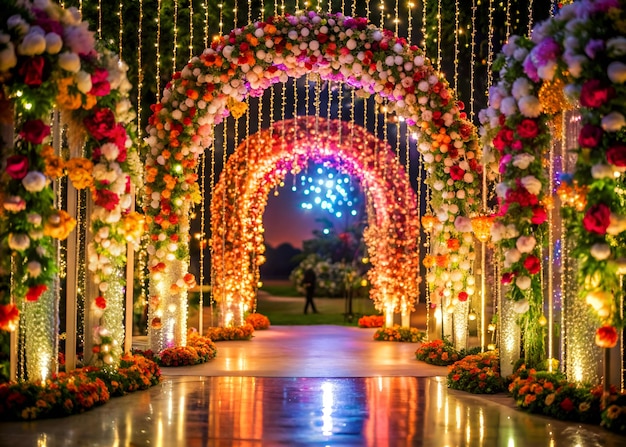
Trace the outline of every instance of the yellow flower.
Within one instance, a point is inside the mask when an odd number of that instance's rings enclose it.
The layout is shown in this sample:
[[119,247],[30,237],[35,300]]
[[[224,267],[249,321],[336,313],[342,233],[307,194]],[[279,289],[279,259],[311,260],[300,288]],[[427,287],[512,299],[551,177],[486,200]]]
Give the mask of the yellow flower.
[[63,210],[58,210],[49,216],[44,225],[44,234],[51,237],[61,240],[66,239],[69,234],[74,228],[76,225],[76,220]]
[[63,176],[64,172],[64,168],[65,168],[63,159],[59,157],[52,155],[54,156],[46,157],[45,162],[46,160],[44,174],[49,177],[55,179],[53,178],[58,178]]
[[78,157],[70,159],[66,164],[66,168],[68,173],[68,176],[76,189],[84,189],[93,185],[93,178],[92,176],[93,164],[89,159]]
[[555,393],[552,393],[548,395],[545,400],[545,405],[548,406],[549,406],[554,402],[556,395]]
[[231,97],[227,98],[227,106],[232,116],[236,119],[240,118],[246,111],[248,107],[246,103],[238,101]]
[[131,241],[139,242],[139,240],[145,229],[145,221],[144,216],[136,212],[131,212],[124,217],[124,232],[126,236],[126,240],[130,242]]

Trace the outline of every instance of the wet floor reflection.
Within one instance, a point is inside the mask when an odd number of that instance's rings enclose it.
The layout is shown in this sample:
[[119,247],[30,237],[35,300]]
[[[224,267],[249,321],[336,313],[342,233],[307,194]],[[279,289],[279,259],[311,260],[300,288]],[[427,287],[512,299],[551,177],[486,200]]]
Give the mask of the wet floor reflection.
[[615,436],[597,427],[570,425],[549,419],[529,415],[489,401],[458,392],[448,391],[442,378],[387,377],[359,378],[334,378],[170,377],[152,389],[112,400],[104,406],[84,414],[61,419],[19,423],[0,423],[0,446],[151,446],[160,447],[183,446],[345,446],[502,447],[561,447],[626,446],[626,438]]

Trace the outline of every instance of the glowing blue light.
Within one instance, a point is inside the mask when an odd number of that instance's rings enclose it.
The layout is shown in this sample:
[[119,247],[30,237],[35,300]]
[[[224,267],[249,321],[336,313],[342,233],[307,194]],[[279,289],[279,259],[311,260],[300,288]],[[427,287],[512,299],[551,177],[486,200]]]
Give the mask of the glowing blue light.
[[[321,202],[321,198],[319,197],[315,197],[314,202],[316,204],[320,204]],[[325,200],[324,203],[326,203]]]
[[327,228],[326,227],[323,231],[324,234],[329,234],[330,232],[331,231]]
[[308,190],[304,190],[304,194],[307,195],[311,194],[309,193],[311,192],[307,189]]
[[355,210],[351,210],[351,214],[352,216],[356,216],[357,215],[357,211]]
[[295,186],[291,186],[293,187],[291,188],[293,192],[297,191],[297,187],[294,185]]
[[334,182],[331,180],[327,180],[325,184],[326,188],[329,188],[330,189],[334,187]]
[[317,187],[314,189],[316,193],[320,194],[321,192],[321,188]]
[[320,174],[324,173],[323,172],[323,168],[319,167],[317,169],[317,173]]
[[342,212],[340,211],[336,212],[335,214],[337,218],[341,218],[342,216]]
[[301,208],[306,209],[308,209],[308,203],[304,202],[302,203],[301,204]]
[[329,173],[328,174],[328,178],[331,179],[334,177],[333,173],[331,172]]

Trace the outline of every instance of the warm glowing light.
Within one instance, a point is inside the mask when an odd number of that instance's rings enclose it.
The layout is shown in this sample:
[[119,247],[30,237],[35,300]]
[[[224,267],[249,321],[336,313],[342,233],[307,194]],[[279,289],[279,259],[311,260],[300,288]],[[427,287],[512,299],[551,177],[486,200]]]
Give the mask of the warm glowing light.
[[482,216],[471,217],[471,222],[472,230],[476,238],[481,242],[486,243],[490,238],[490,233],[492,225],[493,225],[494,217],[489,215],[482,215]]

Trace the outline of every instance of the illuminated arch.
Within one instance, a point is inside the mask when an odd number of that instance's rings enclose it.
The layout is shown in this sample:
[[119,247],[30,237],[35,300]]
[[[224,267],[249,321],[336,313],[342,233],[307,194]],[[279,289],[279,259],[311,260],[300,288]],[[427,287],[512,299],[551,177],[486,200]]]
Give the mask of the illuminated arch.
[[255,299],[259,265],[264,262],[262,218],[270,191],[280,183],[288,173],[298,174],[310,159],[334,162],[339,169],[360,180],[367,197],[368,223],[365,237],[373,267],[368,274],[372,286],[371,295],[378,309],[391,314],[411,310],[419,292],[419,249],[418,245],[419,220],[416,195],[411,187],[408,175],[386,143],[379,140],[361,127],[350,123],[314,117],[302,117],[291,120],[278,122],[268,129],[253,135],[243,142],[230,157],[215,189],[211,207],[212,227],[213,298],[223,303],[228,315],[224,324],[242,324],[243,311],[251,308]]
[[[342,82],[358,90],[359,95],[374,95],[378,102],[387,101],[389,112],[404,117],[410,132],[415,134],[432,189],[430,203],[438,218],[431,240],[434,253],[447,262],[432,267],[435,281],[445,276],[438,291],[440,296],[458,302],[473,277],[466,261],[474,249],[471,235],[461,236],[459,231],[467,231],[468,224],[455,226],[455,219],[473,214],[478,206],[480,167],[474,127],[467,121],[446,82],[417,47],[408,45],[406,40],[368,23],[367,19],[310,11],[293,16],[273,17],[237,29],[215,41],[199,56],[192,59],[168,84],[149,121],[147,141],[150,147],[146,162],[146,213],[150,226],[152,242],[148,247],[150,276],[149,340],[151,348],[158,351],[167,345],[186,344],[186,287],[193,282],[188,273],[189,215],[192,202],[199,201],[196,170],[199,154],[212,145],[214,126],[230,114],[239,119],[248,106],[243,102],[248,96],[259,96],[273,84],[314,72],[322,79]],[[448,238],[455,238],[455,244],[446,244]]]

